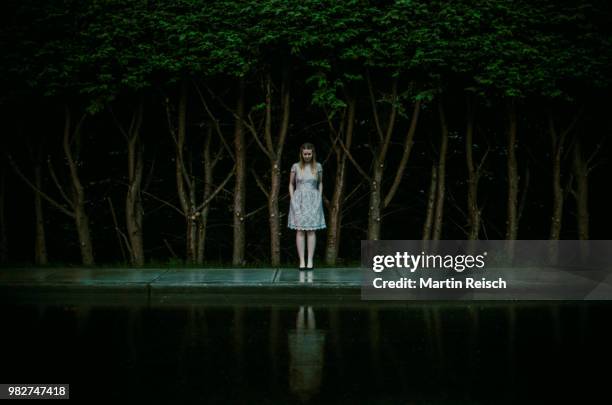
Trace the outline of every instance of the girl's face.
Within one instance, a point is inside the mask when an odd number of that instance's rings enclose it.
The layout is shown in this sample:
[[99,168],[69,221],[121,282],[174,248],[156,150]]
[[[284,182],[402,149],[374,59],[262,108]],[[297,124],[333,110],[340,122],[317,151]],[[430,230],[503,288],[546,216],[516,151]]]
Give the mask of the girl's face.
[[302,156],[305,162],[310,162],[312,159],[313,153],[312,149],[303,149],[302,152]]

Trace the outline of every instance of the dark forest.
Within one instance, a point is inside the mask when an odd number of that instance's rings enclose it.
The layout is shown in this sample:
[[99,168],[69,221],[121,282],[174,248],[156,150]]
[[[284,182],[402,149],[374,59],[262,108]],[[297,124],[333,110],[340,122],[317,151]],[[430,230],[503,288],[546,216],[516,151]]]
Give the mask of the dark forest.
[[3,1],[0,74],[2,115],[0,208],[1,258],[4,265],[153,265],[168,263],[191,265],[275,266],[295,260],[295,232],[287,228],[289,168],[298,160],[299,145],[309,141],[316,146],[316,160],[322,164],[326,230],[318,232],[317,256],[329,266],[358,263],[361,239],[611,239],[610,161],[612,128],[611,116],[612,12],[606,1],[463,1],[201,1],[197,0]]

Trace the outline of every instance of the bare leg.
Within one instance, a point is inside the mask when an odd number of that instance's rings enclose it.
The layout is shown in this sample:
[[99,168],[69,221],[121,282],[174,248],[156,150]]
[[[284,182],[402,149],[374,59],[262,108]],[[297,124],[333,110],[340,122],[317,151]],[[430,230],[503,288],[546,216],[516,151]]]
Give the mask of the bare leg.
[[297,230],[296,235],[296,244],[300,263],[299,266],[301,267],[305,267],[304,251],[305,249],[305,232],[301,230]]
[[315,250],[316,242],[316,234],[314,230],[312,231],[307,231],[308,256],[308,262],[307,267],[312,268],[313,266],[313,259]]
[[308,306],[307,308],[306,325],[306,329],[310,330],[314,330],[316,329],[316,325],[315,316],[312,306]]
[[305,311],[304,306],[300,306],[296,321],[296,329],[300,330],[304,329],[305,325],[304,312]]

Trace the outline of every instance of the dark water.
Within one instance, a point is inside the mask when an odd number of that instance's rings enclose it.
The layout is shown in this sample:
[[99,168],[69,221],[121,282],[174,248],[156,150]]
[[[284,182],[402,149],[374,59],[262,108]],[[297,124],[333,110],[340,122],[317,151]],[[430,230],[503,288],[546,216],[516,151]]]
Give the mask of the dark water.
[[570,399],[584,402],[608,391],[612,351],[611,305],[605,303],[517,304],[410,304],[398,306],[362,305],[356,307],[332,305],[250,306],[186,305],[178,307],[104,307],[81,305],[3,305],[1,311],[2,383],[71,383],[71,399],[92,402],[126,399],[152,403],[379,403],[523,403]]

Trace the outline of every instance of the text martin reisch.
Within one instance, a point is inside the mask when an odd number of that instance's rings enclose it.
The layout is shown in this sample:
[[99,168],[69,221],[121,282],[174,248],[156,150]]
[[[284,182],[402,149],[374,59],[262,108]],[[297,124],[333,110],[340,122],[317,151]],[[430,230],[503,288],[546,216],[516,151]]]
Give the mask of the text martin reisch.
[[380,277],[373,280],[373,288],[382,289],[388,288],[393,289],[414,289],[418,288],[423,289],[460,289],[464,288],[469,289],[503,289],[507,288],[507,282],[500,277],[495,280],[491,280],[484,278],[477,279],[468,277],[463,280],[455,280],[453,277],[441,280],[436,280],[430,277],[426,278],[422,277],[417,280],[404,277],[397,280],[384,280]]

